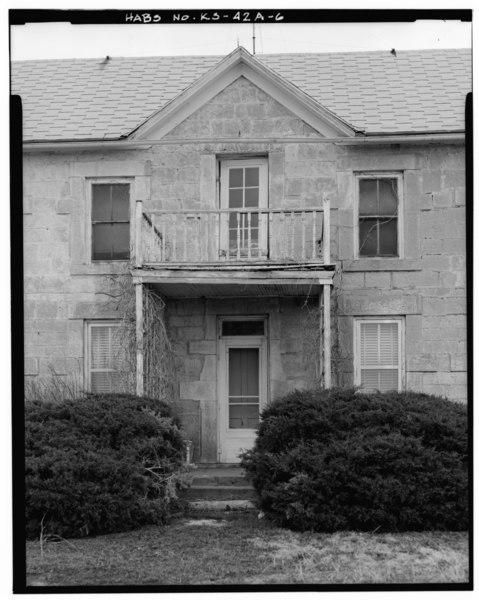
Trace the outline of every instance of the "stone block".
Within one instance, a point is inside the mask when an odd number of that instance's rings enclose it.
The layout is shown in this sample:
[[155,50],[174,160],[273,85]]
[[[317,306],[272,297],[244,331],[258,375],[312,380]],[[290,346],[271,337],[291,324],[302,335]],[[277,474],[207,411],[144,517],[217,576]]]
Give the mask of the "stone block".
[[423,392],[423,373],[419,372],[406,373],[406,389],[413,391]]
[[380,153],[376,150],[371,149],[369,153],[366,148],[361,148],[361,153],[353,154],[351,151],[348,156],[338,160],[338,170],[367,171],[387,171],[412,170],[420,168],[420,156],[415,154],[399,154],[396,152],[390,152],[384,151]]
[[358,273],[344,272],[342,279],[342,289],[353,289],[364,288],[365,278],[365,273]]
[[456,206],[465,206],[466,201],[466,197],[465,188],[463,187],[456,187],[454,191],[455,193],[454,201]]
[[434,208],[445,208],[454,207],[455,203],[455,198],[454,189],[444,189],[446,190],[439,191],[432,194],[432,202]]
[[465,187],[465,169],[443,169],[443,175],[444,187],[446,188]]
[[24,375],[38,375],[39,371],[38,358],[26,357],[25,356],[24,367]]
[[417,371],[422,372],[426,372],[449,371],[450,367],[450,354],[420,354],[418,355],[406,356],[406,367],[408,372],[412,372]]
[[217,359],[216,355],[204,355],[203,358],[204,362],[203,363],[203,367],[201,371],[200,378],[201,381],[212,381],[216,382],[217,372]]
[[432,297],[428,296],[423,298],[423,311],[424,315],[445,315],[445,303],[443,298],[437,297]]
[[454,372],[459,371],[467,371],[467,354],[461,353],[462,354],[455,353],[451,353],[450,358],[450,370]]
[[365,288],[376,288],[389,289],[391,286],[391,273],[385,272],[378,272],[374,273],[365,273]]
[[191,354],[195,354],[216,355],[217,350],[216,347],[216,340],[199,340],[195,341],[190,341],[188,345],[189,353]]
[[393,272],[392,277],[392,287],[400,289],[411,288],[418,288],[437,287],[439,284],[439,273],[435,271],[417,271],[415,272]]
[[339,301],[339,309],[343,314],[359,316],[376,315],[389,315],[393,316],[397,315],[418,314],[422,311],[422,306],[421,297],[413,294],[407,295],[391,291],[390,293],[381,293],[378,291],[372,291],[359,293],[359,291],[350,295],[342,294]]
[[455,402],[466,403],[468,398],[468,387],[465,383],[461,385],[445,385],[445,396],[450,400]]
[[432,210],[433,206],[433,196],[432,192],[427,192],[420,195],[420,202],[419,206],[420,210],[429,211],[427,210]]
[[284,338],[280,340],[280,351],[282,354],[287,353],[302,353],[304,345],[304,340],[301,338]]
[[201,400],[203,406],[203,403],[212,403],[216,404],[216,383],[209,381],[195,381],[193,382],[180,382],[180,399],[184,399]]
[[466,314],[467,308],[467,299],[463,296],[459,297],[455,297],[445,298],[444,301],[444,308],[445,314],[453,315],[456,314]]
[[422,173],[422,189],[423,193],[433,192],[437,192],[441,190],[443,186],[442,181],[442,174],[441,170],[424,170]]
[[421,247],[422,255],[442,255],[444,251],[444,240],[435,238],[425,238],[421,240]]

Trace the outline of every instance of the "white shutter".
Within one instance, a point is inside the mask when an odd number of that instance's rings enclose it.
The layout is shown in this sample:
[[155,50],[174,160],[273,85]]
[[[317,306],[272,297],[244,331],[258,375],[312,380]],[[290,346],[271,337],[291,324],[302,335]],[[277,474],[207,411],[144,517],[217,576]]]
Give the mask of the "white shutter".
[[400,389],[400,380],[399,321],[371,322],[364,321],[359,323],[359,346],[360,384],[363,389],[367,391],[377,390],[381,391],[396,390]]
[[117,366],[119,347],[118,325],[114,324],[90,324],[89,328],[90,346],[90,391],[94,393],[107,393],[117,390],[119,379],[119,374],[117,370]]

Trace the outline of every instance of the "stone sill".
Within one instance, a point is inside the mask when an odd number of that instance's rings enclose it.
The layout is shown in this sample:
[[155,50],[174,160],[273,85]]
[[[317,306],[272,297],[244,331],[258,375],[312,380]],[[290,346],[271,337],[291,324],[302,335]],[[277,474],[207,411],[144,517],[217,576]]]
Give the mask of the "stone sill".
[[364,258],[351,261],[344,267],[343,272],[349,272],[398,271],[418,271],[422,270],[419,259],[383,258]]

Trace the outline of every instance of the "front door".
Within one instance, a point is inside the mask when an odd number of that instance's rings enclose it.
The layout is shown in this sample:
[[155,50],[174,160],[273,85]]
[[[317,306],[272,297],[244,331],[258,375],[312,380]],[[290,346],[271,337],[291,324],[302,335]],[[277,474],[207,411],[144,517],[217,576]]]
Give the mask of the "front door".
[[239,453],[252,447],[255,439],[260,413],[266,403],[267,389],[267,347],[265,335],[243,335],[242,331],[264,330],[265,321],[249,321],[245,320],[221,321],[220,328],[227,335],[220,335],[219,346],[219,386],[218,418],[219,430],[219,462],[228,463],[239,462]]

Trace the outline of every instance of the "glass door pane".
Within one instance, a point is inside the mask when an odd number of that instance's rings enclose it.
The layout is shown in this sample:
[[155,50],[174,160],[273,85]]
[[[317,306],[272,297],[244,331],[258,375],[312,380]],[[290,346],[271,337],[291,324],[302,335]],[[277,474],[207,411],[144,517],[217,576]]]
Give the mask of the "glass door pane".
[[257,427],[259,420],[260,383],[259,362],[259,348],[230,348],[228,355],[228,425],[230,429],[251,429]]

